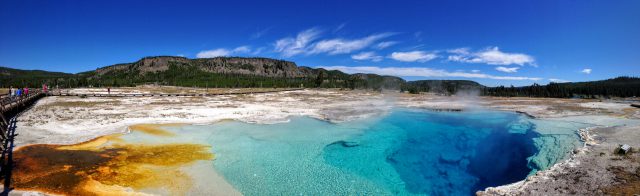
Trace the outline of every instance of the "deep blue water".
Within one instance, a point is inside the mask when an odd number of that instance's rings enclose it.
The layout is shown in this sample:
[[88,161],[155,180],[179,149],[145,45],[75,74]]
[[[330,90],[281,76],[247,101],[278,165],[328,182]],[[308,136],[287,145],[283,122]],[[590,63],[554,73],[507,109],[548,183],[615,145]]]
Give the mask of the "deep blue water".
[[[368,128],[364,134],[351,138],[343,142],[331,144],[325,148],[325,159],[334,165],[359,172],[358,163],[366,153],[356,151],[367,151],[367,146],[388,137],[397,137],[397,142],[386,151],[385,159],[397,172],[405,184],[408,192],[415,194],[440,195],[470,195],[489,186],[503,185],[524,179],[532,169],[528,165],[527,158],[535,154],[537,150],[531,139],[539,135],[533,131],[533,125],[526,123],[514,127],[512,123],[523,117],[516,114],[497,112],[479,112],[447,113],[404,110],[395,112]],[[372,171],[364,171],[365,175]]]
[[[388,115],[349,122],[334,124],[306,117],[294,117],[290,122],[270,125],[252,124],[233,121],[203,126],[189,126],[175,130],[195,139],[201,139],[211,145],[216,157],[214,167],[230,183],[245,195],[470,195],[489,186],[502,185],[522,180],[533,171],[544,168],[532,162],[547,163],[539,160],[555,160],[564,156],[571,147],[577,139],[571,134],[560,135],[566,139],[558,143],[554,135],[540,135],[532,121],[525,116],[513,113],[488,111],[438,112],[404,109],[397,109]],[[553,149],[564,149],[555,151],[547,150],[541,155],[539,149],[554,145]],[[567,126],[573,133],[574,127]]]

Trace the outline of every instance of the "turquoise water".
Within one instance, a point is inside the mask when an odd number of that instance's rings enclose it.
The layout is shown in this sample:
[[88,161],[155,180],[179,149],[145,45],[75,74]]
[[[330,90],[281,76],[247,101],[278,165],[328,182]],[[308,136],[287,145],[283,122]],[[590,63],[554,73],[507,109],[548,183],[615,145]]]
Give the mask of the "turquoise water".
[[[213,166],[228,182],[245,195],[419,195],[471,195],[485,187],[507,184],[521,180],[531,173],[545,168],[564,158],[575,147],[581,145],[575,132],[577,128],[590,126],[586,123],[566,122],[548,122],[540,120],[532,120],[516,113],[488,111],[443,112],[403,109],[396,109],[388,115],[356,121],[334,124],[306,117],[294,117],[290,122],[270,125],[252,124],[233,121],[223,122],[212,125],[199,125],[170,128],[188,140],[209,143],[216,156]],[[544,131],[537,130],[544,125]]]

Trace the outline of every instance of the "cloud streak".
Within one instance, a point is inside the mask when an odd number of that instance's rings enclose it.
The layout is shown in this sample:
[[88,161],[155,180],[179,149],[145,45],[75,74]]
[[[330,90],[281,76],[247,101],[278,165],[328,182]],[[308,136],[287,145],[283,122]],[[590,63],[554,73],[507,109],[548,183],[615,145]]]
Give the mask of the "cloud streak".
[[398,61],[407,62],[426,62],[434,59],[438,57],[437,53],[433,52],[419,51],[411,51],[407,52],[393,52],[390,56],[390,58]]
[[375,49],[380,49],[378,50],[384,49],[391,46],[395,45],[399,42],[393,41],[384,41],[379,43],[374,46]]
[[346,22],[344,23],[342,23],[335,28],[335,29],[331,32],[336,33],[343,29],[347,24]]
[[483,50],[472,52],[467,48],[460,48],[447,51],[450,53],[447,60],[451,61],[467,63],[483,63],[491,65],[518,65],[522,66],[527,65],[536,66],[535,58],[529,55],[520,53],[508,53],[500,51],[498,47],[490,47]]
[[228,50],[223,48],[218,48],[220,49],[216,49],[198,52],[196,56],[198,58],[212,58],[216,57],[229,56],[231,53],[232,52]]
[[584,69],[580,72],[586,74],[590,74],[592,71],[592,69],[588,68]]
[[[322,31],[317,28],[312,28],[301,32],[295,37],[288,37],[277,40],[274,45],[275,51],[279,53],[284,57],[290,57],[298,55],[327,54],[332,55],[343,54],[347,54],[355,52],[376,44],[381,40],[390,36],[394,35],[394,33],[382,33],[374,34],[364,37],[353,39],[337,38],[320,40],[319,38],[322,33]],[[387,47],[394,43],[386,43]]]
[[198,58],[211,58],[229,56],[234,55],[244,54],[248,54],[257,55],[258,54],[263,50],[259,48],[258,50],[252,50],[250,46],[240,46],[230,50],[225,48],[221,48],[209,50],[202,51],[196,54],[197,59]]
[[308,53],[311,54],[326,53],[331,55],[340,54],[345,54],[350,53],[354,51],[360,50],[369,46],[380,39],[388,37],[392,35],[391,33],[380,33],[357,39],[351,39],[353,40],[345,39],[339,39],[341,38],[324,40],[319,41],[313,45]]
[[562,83],[571,82],[567,80],[552,78],[547,79],[551,82],[560,83]]
[[239,46],[241,47],[237,47],[231,52],[238,53],[247,53],[251,52],[251,50],[249,46]]
[[538,81],[544,79],[537,77],[529,77],[507,76],[498,76],[480,73],[475,73],[463,72],[459,71],[451,72],[445,70],[420,67],[386,67],[364,66],[350,67],[352,66],[321,66],[318,68],[322,68],[330,70],[339,70],[348,73],[372,73],[382,75],[405,76],[432,77],[451,77],[468,78],[483,79],[506,80],[523,80]]
[[355,60],[369,60],[375,62],[377,62],[382,61],[383,57],[375,54],[375,52],[362,52],[358,54],[351,55],[351,58]]
[[312,28],[301,32],[297,34],[296,38],[290,37],[280,39],[275,42],[275,51],[281,53],[281,55],[285,57],[289,57],[304,53],[306,53],[308,45],[318,38],[321,32],[318,28]]
[[258,39],[260,38],[271,30],[272,27],[268,27],[270,28],[263,29],[256,32],[252,34],[250,38],[253,39]]
[[511,68],[507,67],[499,66],[495,68],[498,72],[499,71],[507,73],[516,73],[520,67],[509,67]]

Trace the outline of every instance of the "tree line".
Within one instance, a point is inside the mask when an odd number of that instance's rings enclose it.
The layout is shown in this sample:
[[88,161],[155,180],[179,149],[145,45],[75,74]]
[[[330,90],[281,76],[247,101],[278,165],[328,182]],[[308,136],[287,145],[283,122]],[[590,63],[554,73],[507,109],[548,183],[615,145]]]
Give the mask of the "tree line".
[[213,73],[204,71],[193,65],[172,65],[167,70],[142,74],[137,70],[115,70],[103,74],[99,74],[93,71],[76,74],[63,74],[50,72],[51,74],[36,73],[32,71],[10,70],[12,74],[0,75],[0,87],[6,88],[11,87],[26,87],[39,88],[43,83],[53,87],[66,88],[89,87],[132,87],[137,85],[148,84],[207,88],[297,88],[301,87],[314,88],[336,88],[359,89],[376,89],[391,88],[399,86],[398,81],[405,82],[393,76],[394,80],[389,81],[388,77],[373,75],[363,78],[358,75],[350,75],[339,71],[319,69],[317,75],[304,77],[275,77],[247,74],[225,73]]
[[487,87],[483,89],[482,94],[488,96],[517,97],[542,97],[565,98],[599,98],[622,97],[640,97],[640,78],[636,77],[628,77],[624,76],[606,80],[585,82],[553,83],[553,82],[547,85],[534,84],[529,86],[517,87],[512,86],[508,87],[501,86],[495,87]]
[[515,97],[543,97],[566,98],[598,98],[621,97],[640,97],[640,77],[619,77],[607,80],[584,82],[552,83],[545,85],[536,84],[518,87],[510,86],[486,87],[473,81],[463,80],[426,80],[405,82],[401,78],[371,74],[348,74],[334,70],[317,69],[317,75],[302,77],[269,77],[256,75],[221,73],[212,73],[201,70],[194,66],[185,66],[171,65],[168,70],[157,72],[149,72],[142,74],[135,70],[119,70],[99,75],[95,71],[76,74],[71,74],[55,72],[20,70],[0,67],[0,88],[14,87],[18,88],[23,87],[39,88],[43,83],[53,87],[66,88],[89,87],[131,87],[143,84],[149,84],[209,88],[244,88],[248,87],[269,88],[294,88],[298,87],[317,88],[374,89],[372,90],[394,89],[409,93],[432,92],[450,95],[462,92],[478,92],[479,95],[488,96]]

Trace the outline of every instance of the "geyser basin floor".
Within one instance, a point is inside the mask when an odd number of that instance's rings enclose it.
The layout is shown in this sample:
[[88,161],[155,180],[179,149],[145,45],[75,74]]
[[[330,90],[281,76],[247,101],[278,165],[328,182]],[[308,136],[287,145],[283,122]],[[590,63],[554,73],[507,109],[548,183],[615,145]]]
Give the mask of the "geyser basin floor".
[[580,123],[569,123],[559,127],[552,127],[552,134],[541,134],[535,131],[537,124],[524,116],[513,113],[485,111],[465,112],[436,112],[417,110],[399,109],[384,117],[334,124],[304,117],[293,118],[290,122],[270,125],[250,124],[232,121],[203,126],[187,126],[168,129],[191,137],[210,144],[217,157],[213,165],[229,182],[241,192],[248,195],[282,195],[303,194],[307,195],[350,194],[451,195],[469,195],[488,186],[494,186],[515,182],[523,179],[534,170],[543,169],[566,156],[569,151],[580,144],[574,130],[589,125]]

